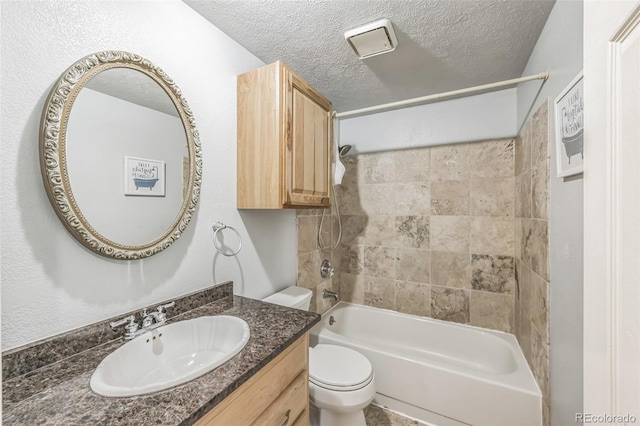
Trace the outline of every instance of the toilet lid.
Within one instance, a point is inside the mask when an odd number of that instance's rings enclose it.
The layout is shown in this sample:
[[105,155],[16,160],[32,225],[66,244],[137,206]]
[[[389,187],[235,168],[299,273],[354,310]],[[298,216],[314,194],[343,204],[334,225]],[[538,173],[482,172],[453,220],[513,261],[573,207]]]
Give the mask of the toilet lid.
[[354,350],[341,346],[325,344],[318,344],[314,348],[310,348],[309,355],[309,377],[311,382],[321,387],[328,389],[345,391],[358,389],[367,385],[373,379],[373,372],[371,364],[365,356]]

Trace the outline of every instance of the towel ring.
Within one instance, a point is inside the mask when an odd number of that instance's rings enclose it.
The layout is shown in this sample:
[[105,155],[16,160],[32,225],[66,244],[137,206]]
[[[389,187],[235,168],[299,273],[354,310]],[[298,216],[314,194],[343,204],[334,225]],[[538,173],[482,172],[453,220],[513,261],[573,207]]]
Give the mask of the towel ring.
[[[240,235],[238,231],[234,228],[226,225],[220,221],[216,221],[213,225],[213,239],[214,245],[217,251],[221,254],[225,256],[229,257],[237,255],[240,251],[242,247],[242,240]],[[216,237],[218,232],[225,229],[229,229],[235,232],[238,238],[239,242],[239,246],[237,250],[229,254],[226,253],[218,243]]]

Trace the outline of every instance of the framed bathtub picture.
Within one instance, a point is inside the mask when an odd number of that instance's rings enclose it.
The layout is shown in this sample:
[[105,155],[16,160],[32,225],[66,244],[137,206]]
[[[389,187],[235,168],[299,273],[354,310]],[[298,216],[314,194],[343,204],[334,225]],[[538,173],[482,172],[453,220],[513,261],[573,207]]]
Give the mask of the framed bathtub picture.
[[165,196],[165,162],[163,161],[124,156],[124,194],[130,196]]
[[563,177],[575,175],[583,172],[583,148],[584,144],[583,119],[583,74],[581,71],[559,95],[554,101],[556,142],[557,174],[558,177]]

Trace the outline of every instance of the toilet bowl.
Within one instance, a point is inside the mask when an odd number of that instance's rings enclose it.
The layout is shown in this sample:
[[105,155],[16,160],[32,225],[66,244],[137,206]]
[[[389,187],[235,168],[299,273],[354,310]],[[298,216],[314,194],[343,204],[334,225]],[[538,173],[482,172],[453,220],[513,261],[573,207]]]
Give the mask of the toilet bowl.
[[375,382],[371,364],[365,356],[352,349],[335,345],[319,344],[309,350],[309,389],[311,408],[311,424],[322,426],[328,425],[343,426],[365,426],[365,419],[363,409],[370,404],[375,395]]
[[[319,344],[309,349],[309,385],[311,426],[365,426],[364,408],[371,403],[375,395],[375,383],[373,371],[371,364],[365,356],[352,349],[335,345]],[[312,294],[311,290],[299,287],[289,287],[262,300],[262,301],[309,311],[310,302]]]

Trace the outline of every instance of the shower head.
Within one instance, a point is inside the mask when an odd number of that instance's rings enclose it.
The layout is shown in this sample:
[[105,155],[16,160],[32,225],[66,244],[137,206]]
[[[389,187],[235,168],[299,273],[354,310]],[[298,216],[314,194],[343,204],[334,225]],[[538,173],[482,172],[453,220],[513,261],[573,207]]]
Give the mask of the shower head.
[[351,150],[352,146],[350,145],[342,145],[344,146],[340,146],[338,150],[339,150],[339,157],[341,158],[343,157]]

